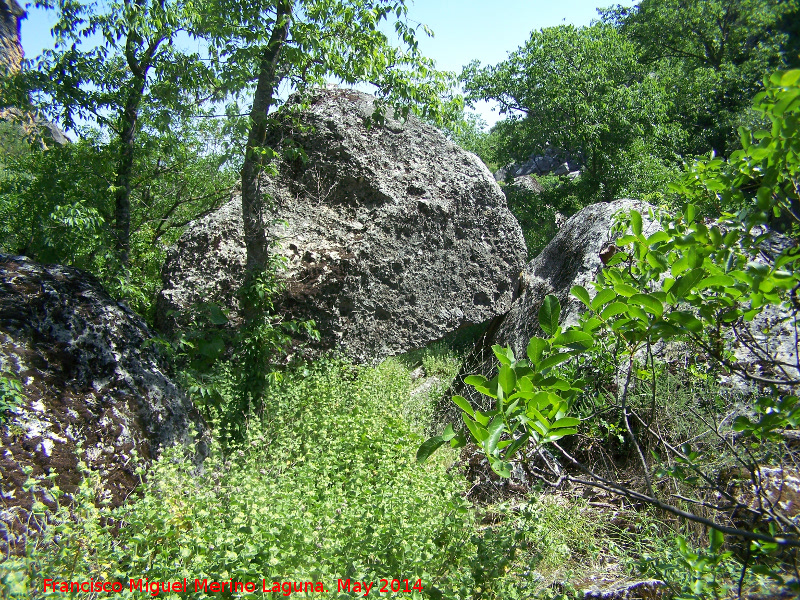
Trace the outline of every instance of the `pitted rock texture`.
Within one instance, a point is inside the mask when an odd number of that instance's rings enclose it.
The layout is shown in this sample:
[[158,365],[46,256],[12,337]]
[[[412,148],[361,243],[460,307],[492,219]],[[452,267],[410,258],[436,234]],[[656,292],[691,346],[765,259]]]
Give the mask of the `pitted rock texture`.
[[548,145],[541,155],[532,154],[525,162],[509,164],[495,172],[494,176],[497,181],[515,180],[528,175],[568,175],[576,178],[580,173],[583,161],[580,153],[573,154]]
[[[264,191],[272,198],[272,217],[287,222],[271,226],[270,232],[280,245],[276,252],[286,258],[287,269],[281,273],[288,287],[280,302],[281,310],[294,317],[315,319],[321,333],[320,349],[337,349],[357,361],[369,361],[423,346],[464,325],[486,321],[510,308],[513,283],[524,265],[526,250],[521,228],[507,207],[502,191],[479,159],[448,141],[441,132],[413,117],[402,123],[388,116],[384,126],[365,126],[374,109],[374,97],[353,90],[335,89],[315,92],[307,109],[299,114],[299,123],[287,119],[272,131],[267,144],[276,149],[292,143],[304,149],[308,161],[279,161],[277,177],[264,180]],[[185,309],[200,301],[216,301],[237,313],[235,292],[242,280],[245,257],[239,196],[218,211],[190,225],[168,257],[163,270],[164,289],[159,298],[157,324],[167,331],[175,327],[175,310]]]
[[[40,265],[26,258],[0,255],[0,368],[2,376],[22,383],[24,402],[6,412],[0,431],[0,470],[1,492],[0,527],[4,524],[8,535],[0,537],[1,552],[20,550],[26,531],[26,518],[34,497],[23,489],[26,467],[34,479],[57,472],[56,483],[67,494],[73,493],[81,478],[77,462],[82,459],[89,468],[99,473],[105,494],[117,505],[138,485],[134,450],[143,461],[154,457],[160,447],[198,441],[198,460],[206,453],[204,439],[190,436],[190,427],[201,437],[206,427],[196,408],[166,374],[155,346],[149,343],[153,335],[139,317],[123,305],[115,302],[92,276],[70,267]],[[46,491],[48,485],[43,483],[36,497],[52,507],[53,497]]]

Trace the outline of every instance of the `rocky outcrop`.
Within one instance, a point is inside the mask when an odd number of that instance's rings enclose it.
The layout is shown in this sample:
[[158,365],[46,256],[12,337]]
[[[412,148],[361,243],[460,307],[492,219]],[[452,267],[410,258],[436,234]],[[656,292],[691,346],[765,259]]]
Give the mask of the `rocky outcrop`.
[[553,147],[547,146],[542,154],[533,154],[526,161],[519,163],[513,163],[502,168],[495,172],[494,176],[497,181],[510,181],[529,175],[568,175],[573,178],[580,174],[581,164],[581,158],[579,154],[573,154]]
[[[645,236],[653,233],[661,226],[647,216],[651,208],[648,204],[632,200],[620,200],[610,203],[600,203],[586,207],[566,221],[549,245],[523,271],[519,286],[520,294],[498,328],[493,342],[511,346],[517,356],[524,356],[528,342],[533,335],[541,335],[537,318],[539,309],[546,295],[554,294],[562,305],[562,323],[565,327],[576,324],[585,306],[569,294],[573,285],[582,285],[592,296],[594,292],[591,282],[614,251],[610,230],[617,212],[636,208],[643,215]],[[740,363],[747,366],[749,372],[768,378],[789,379],[798,378],[797,353],[792,316],[781,307],[769,306],[751,322],[737,326],[736,331],[729,331],[729,346]],[[763,245],[762,259],[770,260],[793,243],[788,237],[774,233]],[[673,362],[685,359],[683,346],[674,344],[660,345],[657,350],[664,361]],[[740,377],[725,377],[724,382],[740,391],[749,389]],[[763,360],[768,355],[784,363],[779,374],[769,361]]]
[[[0,255],[0,374],[4,408],[0,430],[1,525],[5,524],[6,534],[0,538],[1,552],[14,551],[25,534],[26,516],[35,497],[53,508],[48,482],[38,484],[39,492],[26,491],[25,481],[56,474],[55,483],[69,495],[80,482],[79,460],[101,475],[105,494],[115,503],[121,502],[138,484],[136,455],[145,461],[153,457],[159,448],[179,442],[194,443],[205,427],[197,410],[166,374],[149,329],[139,317],[123,305],[114,301],[93,277],[73,268],[41,265],[26,258]],[[14,381],[21,389],[21,394],[8,393]],[[198,459],[204,454],[205,442],[198,442]]]
[[20,21],[26,17],[26,10],[15,0],[0,0],[0,75],[19,72],[24,54],[20,41]]
[[[264,189],[272,203],[272,219],[281,219],[269,228],[288,267],[280,275],[287,287],[280,300],[281,310],[294,317],[315,319],[321,333],[320,349],[336,348],[357,361],[373,360],[420,347],[464,325],[482,322],[509,309],[513,283],[525,263],[526,251],[520,227],[508,209],[502,191],[479,159],[448,141],[441,132],[411,116],[404,123],[388,116],[382,127],[368,121],[375,108],[375,98],[353,90],[331,89],[314,92],[307,109],[292,117],[287,116],[272,130],[268,145],[278,149],[301,148],[306,159],[281,159],[274,177],[264,180]],[[242,282],[245,257],[239,196],[235,196],[229,204],[191,225],[170,253],[163,270],[164,289],[159,298],[157,324],[166,331],[174,328],[176,311],[189,308],[198,301],[214,301],[232,310],[235,322],[237,306],[235,292]]]

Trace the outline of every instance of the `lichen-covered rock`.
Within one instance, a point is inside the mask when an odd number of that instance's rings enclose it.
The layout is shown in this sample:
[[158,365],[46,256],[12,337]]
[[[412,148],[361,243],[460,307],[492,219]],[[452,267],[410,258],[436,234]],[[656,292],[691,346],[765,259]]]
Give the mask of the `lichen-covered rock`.
[[[281,300],[281,310],[294,317],[315,319],[321,333],[320,349],[336,348],[357,361],[368,361],[420,347],[463,325],[482,322],[509,309],[513,282],[524,265],[526,251],[521,229],[507,207],[503,193],[479,158],[449,142],[441,132],[413,117],[402,123],[388,116],[384,126],[366,126],[376,99],[354,90],[334,89],[316,91],[296,122],[288,119],[272,131],[269,146],[283,149],[291,143],[303,150],[308,159],[279,161],[277,176],[264,180],[264,190],[272,201],[272,218],[285,221],[271,226],[271,235],[281,244],[276,251],[287,259],[287,269],[281,273],[287,288]],[[245,258],[240,200],[238,195],[218,211],[190,225],[169,255],[163,271],[164,289],[159,298],[157,324],[168,331],[174,327],[176,311],[202,301],[215,301],[232,310],[235,319],[237,304],[234,294],[242,281]]]
[[[9,535],[0,537],[1,552],[18,550],[25,531],[26,516],[35,497],[23,487],[26,480],[56,473],[55,483],[67,494],[73,493],[81,478],[77,461],[82,460],[100,475],[106,495],[115,503],[121,502],[136,486],[134,452],[143,460],[153,458],[159,448],[179,442],[189,444],[198,440],[199,459],[205,452],[202,437],[191,438],[191,428],[201,435],[205,427],[197,410],[166,374],[147,325],[125,306],[114,301],[90,275],[69,267],[40,265],[26,258],[0,255],[0,376],[21,383],[23,401],[5,412],[0,434],[0,474],[2,501],[0,525],[5,524]],[[36,497],[52,508],[52,497],[44,490]]]

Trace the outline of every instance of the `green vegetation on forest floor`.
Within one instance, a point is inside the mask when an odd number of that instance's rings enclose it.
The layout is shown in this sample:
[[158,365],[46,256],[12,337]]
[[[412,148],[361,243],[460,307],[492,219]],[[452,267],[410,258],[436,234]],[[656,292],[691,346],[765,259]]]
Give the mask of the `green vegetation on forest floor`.
[[[246,438],[223,454],[216,441],[201,471],[178,448],[171,449],[152,467],[140,489],[118,510],[94,506],[100,483],[96,476],[88,473],[74,506],[56,515],[40,541],[32,541],[26,558],[10,558],[0,565],[0,589],[4,598],[94,598],[91,594],[42,593],[43,578],[106,581],[198,579],[269,582],[300,581],[323,582],[327,592],[307,596],[318,598],[356,597],[335,591],[338,579],[365,581],[421,579],[424,592],[388,594],[400,598],[573,598],[571,590],[638,576],[637,564],[675,568],[681,556],[673,526],[621,504],[598,507],[578,495],[535,492],[527,499],[513,498],[488,506],[474,506],[463,498],[471,484],[455,466],[456,451],[442,453],[425,465],[417,465],[413,456],[430,422],[432,408],[460,366],[460,357],[441,343],[422,353],[387,360],[377,367],[357,367],[334,359],[292,372],[268,392],[268,410],[261,421],[250,421]],[[411,373],[420,365],[444,384],[429,395],[412,393],[421,381],[412,382]],[[159,595],[164,598],[208,598],[221,596],[202,592]],[[728,560],[718,571],[729,577],[736,573],[736,565]],[[118,597],[141,597],[127,591]]]

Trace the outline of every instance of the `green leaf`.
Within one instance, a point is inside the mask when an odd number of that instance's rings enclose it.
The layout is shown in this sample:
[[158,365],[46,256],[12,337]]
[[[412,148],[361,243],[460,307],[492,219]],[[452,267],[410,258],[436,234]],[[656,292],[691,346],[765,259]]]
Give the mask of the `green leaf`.
[[470,432],[477,443],[481,444],[489,435],[485,427],[479,424],[475,421],[465,415],[463,415],[464,420]]
[[640,213],[636,210],[631,210],[630,214],[631,220],[631,226],[633,233],[637,236],[642,235],[642,217]]
[[622,283],[618,283],[614,285],[614,289],[620,296],[628,297],[632,296],[637,293],[637,289],[628,284]]
[[548,294],[545,298],[539,311],[538,316],[539,323],[542,330],[549,335],[553,335],[559,323],[561,308],[558,299],[553,295]]
[[556,441],[568,435],[575,435],[577,432],[577,430],[572,428],[567,428],[563,429],[555,429],[548,431],[542,442],[549,442]]
[[609,288],[604,288],[599,291],[591,303],[592,310],[597,311],[603,306],[609,302],[617,297],[617,295],[615,291]]
[[450,444],[451,448],[460,448],[466,446],[466,436],[462,433],[460,433],[450,440]]
[[790,87],[795,85],[800,79],[800,70],[796,69],[784,72],[781,76],[780,85],[783,87]]
[[498,382],[504,391],[506,396],[511,395],[516,385],[516,375],[513,369],[508,365],[502,365],[498,374]]
[[724,542],[724,534],[720,531],[710,527],[709,532],[710,549],[712,553],[717,553],[722,546]]
[[492,421],[488,428],[488,436],[485,443],[485,451],[489,454],[494,454],[499,440],[504,430],[504,423],[503,418],[498,414]]
[[705,289],[711,287],[727,287],[732,286],[737,282],[733,278],[727,275],[714,275],[716,276],[707,277],[698,282],[695,289]]
[[647,238],[647,242],[648,246],[652,246],[657,243],[666,242],[670,239],[669,235],[663,230],[659,230],[651,235]]
[[579,285],[574,285],[570,291],[571,295],[575,297],[585,304],[587,307],[591,308],[591,300],[588,291],[584,287]]
[[675,284],[670,288],[669,292],[679,300],[689,293],[703,278],[705,274],[704,270],[700,268],[695,268],[685,275],[678,277]]
[[527,355],[533,366],[538,365],[539,362],[544,351],[549,348],[550,344],[544,339],[537,337],[532,337],[527,348]]
[[680,324],[685,328],[694,333],[702,333],[704,328],[702,322],[696,318],[696,316],[690,312],[686,311],[674,311],[667,316],[668,321]]
[[628,302],[641,306],[646,310],[657,317],[661,317],[663,313],[663,304],[653,296],[648,294],[635,294],[628,299]]
[[613,317],[627,312],[628,308],[627,305],[621,302],[615,302],[610,304],[604,309],[600,315],[604,319],[609,319]]
[[464,412],[470,416],[474,416],[474,412],[469,402],[462,396],[458,395],[454,395],[451,400]]
[[211,322],[215,325],[224,325],[228,323],[228,319],[226,315],[222,312],[221,308],[215,303],[209,303],[208,305],[210,316]]
[[474,419],[481,425],[485,427],[490,422],[490,416],[480,411],[475,411],[474,415]]
[[552,424],[552,429],[571,427],[569,428],[576,427],[581,423],[580,419],[572,417],[564,417],[557,420]]
[[445,429],[441,436],[444,441],[449,441],[457,436],[453,429],[452,424],[448,424]]
[[541,371],[545,371],[566,361],[570,359],[571,355],[567,352],[552,355],[547,358],[541,362],[539,366]]
[[506,449],[504,456],[504,460],[509,461],[512,459],[519,449],[523,447],[529,441],[530,437],[530,433],[526,433],[513,441]]
[[495,355],[500,362],[505,365],[510,365],[514,360],[513,352],[510,347],[508,348],[503,348],[496,344],[491,347]]
[[464,378],[464,383],[476,388],[486,388],[488,384],[488,380],[485,376],[481,375],[470,375]]
[[490,456],[490,465],[493,471],[498,475],[503,478],[509,478],[511,475],[511,470],[510,472],[511,465],[494,457]]
[[422,463],[426,461],[429,457],[433,453],[447,441],[440,436],[434,436],[425,441],[418,449],[416,456],[417,462]]
[[536,418],[538,422],[542,425],[543,429],[544,430],[540,432],[544,435],[551,428],[551,424],[537,408],[529,406],[527,412],[529,416]]
[[594,339],[591,335],[576,329],[570,329],[556,337],[553,343],[556,346],[577,346],[584,349],[589,348],[594,344]]

